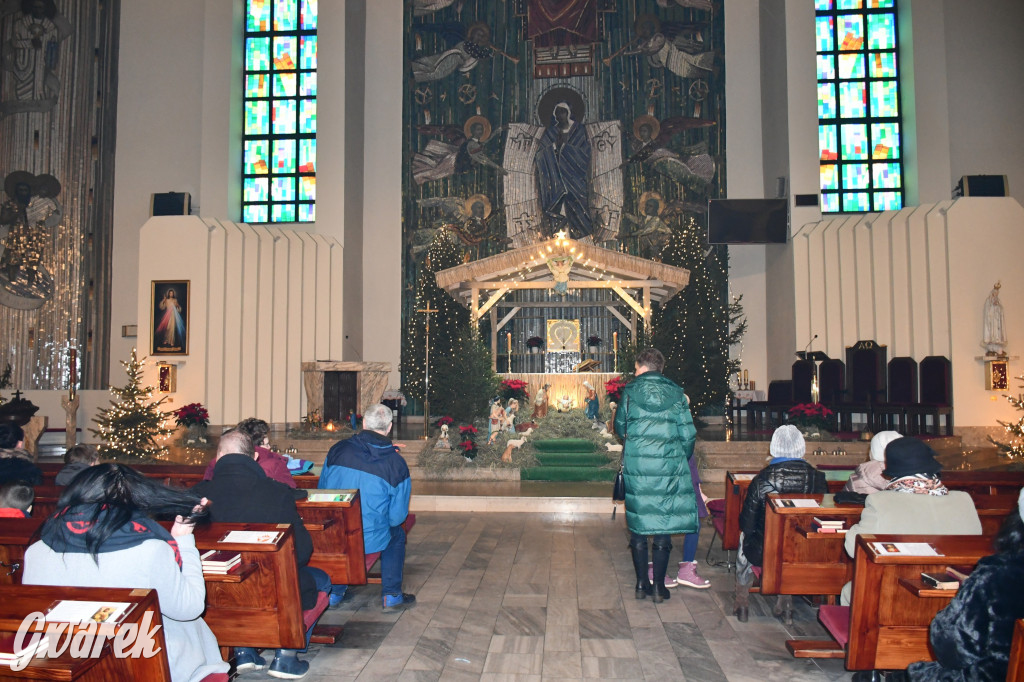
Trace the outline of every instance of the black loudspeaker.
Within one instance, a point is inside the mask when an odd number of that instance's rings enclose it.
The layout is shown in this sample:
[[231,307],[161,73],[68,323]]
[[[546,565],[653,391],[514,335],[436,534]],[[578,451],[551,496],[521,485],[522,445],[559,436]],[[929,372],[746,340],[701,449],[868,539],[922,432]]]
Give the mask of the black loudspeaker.
[[151,216],[184,215],[189,215],[191,210],[191,205],[190,194],[186,192],[180,193],[171,192],[167,193],[155,193],[152,195],[151,212]]
[[1004,197],[1008,195],[1007,175],[969,175],[961,178],[957,186],[957,196],[990,197]]

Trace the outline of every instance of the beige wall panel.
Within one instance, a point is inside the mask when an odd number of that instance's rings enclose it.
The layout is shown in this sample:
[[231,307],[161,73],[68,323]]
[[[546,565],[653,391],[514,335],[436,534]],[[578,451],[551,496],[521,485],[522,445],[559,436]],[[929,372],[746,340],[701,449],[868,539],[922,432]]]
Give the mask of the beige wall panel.
[[225,288],[225,271],[227,240],[227,231],[217,219],[206,219],[209,230],[208,244],[209,254],[208,276],[209,280],[207,313],[209,317],[208,333],[206,343],[208,349],[207,362],[204,371],[207,378],[207,406],[211,416],[211,423],[224,424],[224,407],[225,403],[224,364],[225,345],[224,340]]
[[237,380],[240,387],[240,393],[235,412],[234,422],[255,414],[255,398],[257,387],[256,335],[258,330],[259,288],[259,237],[253,226],[239,222],[237,226],[243,237],[242,247],[241,278],[235,282],[229,281],[229,301],[238,307],[240,314],[240,344],[237,352],[239,359]]
[[240,296],[240,283],[244,277],[244,255],[246,234],[240,224],[224,221],[222,224],[225,230],[226,244],[224,267],[225,284],[224,293],[224,313],[222,325],[224,330],[224,350],[222,364],[224,380],[224,411],[222,416],[226,425],[238,422],[243,393],[241,378],[243,334],[243,317]]
[[312,235],[316,248],[316,306],[314,315],[315,327],[315,352],[317,358],[341,360],[341,356],[331,356],[331,337],[333,329],[332,316],[333,312],[331,304],[334,295],[332,263],[331,258],[331,240],[321,235]]
[[[305,399],[300,367],[304,357],[303,353],[304,337],[308,332],[303,323],[303,299],[306,294],[304,287],[304,278],[299,273],[303,272],[305,243],[300,232],[286,231],[282,234],[288,240],[289,246],[288,308],[287,321],[288,334],[287,341],[287,373],[288,378],[287,391],[289,396],[300,394],[303,406]],[[292,408],[289,400],[288,410],[290,415]]]
[[918,207],[911,213],[907,222],[908,236],[908,307],[910,314],[907,319],[912,346],[912,357],[926,357],[931,349],[931,314],[932,300],[929,285],[928,239],[927,218],[932,206]]
[[909,215],[914,209],[905,209],[897,214],[890,224],[889,241],[891,269],[890,290],[892,334],[889,345],[906,349],[907,354],[913,356],[914,350],[913,336],[910,327],[911,316],[910,309],[911,298],[909,268],[909,235],[907,223]]
[[836,242],[838,258],[836,268],[839,280],[838,298],[841,308],[841,338],[844,345],[849,345],[859,337],[860,329],[859,323],[857,270],[859,266],[855,244],[855,229],[860,220],[860,216],[850,216],[836,234]]
[[947,201],[936,205],[928,214],[926,219],[928,240],[927,255],[929,264],[928,287],[931,302],[930,309],[930,346],[929,355],[943,355],[949,357],[951,351],[950,342],[951,323],[949,304],[950,299],[949,282],[949,263],[947,213],[952,201]]
[[905,356],[909,351],[909,347],[900,348],[893,338],[892,304],[891,222],[898,217],[898,212],[886,212],[881,214],[865,217],[865,224],[870,234],[870,258],[871,268],[870,273],[873,295],[871,299],[875,339],[889,339],[890,354],[895,352]]
[[301,361],[316,360],[316,342],[317,281],[316,269],[317,261],[317,243],[311,234],[300,233],[299,236],[303,244],[303,250],[302,269],[298,275],[302,280],[303,293],[301,301],[301,308],[303,332],[301,343]]
[[331,295],[330,306],[331,316],[329,354],[330,358],[343,359],[344,347],[344,338],[343,311],[345,279],[344,274],[344,248],[341,243],[335,242],[330,248]]
[[814,304],[814,310],[822,321],[820,335],[816,343],[825,342],[817,347],[824,349],[832,357],[842,357],[838,354],[844,346],[843,329],[843,315],[839,264],[840,260],[839,245],[839,234],[847,219],[843,217],[829,222],[821,232],[821,258],[822,278],[812,278],[811,284],[814,288],[816,280],[823,293],[822,302]]
[[271,399],[276,391],[273,382],[272,364],[273,358],[273,340],[272,328],[273,318],[274,260],[274,243],[278,230],[264,225],[249,225],[258,244],[258,260],[256,270],[256,280],[251,286],[257,293],[256,306],[253,312],[255,324],[251,331],[251,339],[255,352],[255,359],[253,375],[255,381],[254,402],[251,413],[245,416],[254,416],[271,422]]
[[271,412],[267,420],[276,423],[288,420],[289,401],[294,399],[289,392],[290,375],[298,371],[288,363],[288,350],[289,338],[292,332],[289,323],[290,269],[290,257],[291,243],[284,230],[273,228],[274,241],[271,246],[273,263],[271,282],[272,288],[268,310],[270,317],[268,324],[264,326],[264,332],[270,337],[271,361],[267,369],[272,379]]
[[856,263],[856,269],[853,285],[856,301],[856,324],[855,337],[860,338],[877,338],[877,331],[874,314],[875,308],[875,295],[872,276],[873,267],[871,243],[872,233],[866,220],[859,220],[852,226],[853,248],[851,259]]

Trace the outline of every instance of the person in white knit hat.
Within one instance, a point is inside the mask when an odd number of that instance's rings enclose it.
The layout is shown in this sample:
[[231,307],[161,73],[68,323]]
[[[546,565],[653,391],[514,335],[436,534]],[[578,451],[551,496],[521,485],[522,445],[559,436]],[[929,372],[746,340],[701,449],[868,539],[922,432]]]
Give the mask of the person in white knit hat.
[[[798,428],[792,425],[783,425],[773,432],[770,448],[772,458],[767,466],[756,475],[749,485],[740,517],[741,536],[737,558],[734,614],[742,623],[748,620],[749,588],[753,581],[753,567],[762,565],[765,511],[768,493],[827,493],[826,476],[804,460],[806,444]],[[774,611],[788,624],[792,623],[792,595],[779,595]]]
[[885,468],[885,448],[891,442],[903,436],[895,431],[882,431],[874,435],[870,443],[869,460],[858,465],[845,485],[844,490],[862,494],[871,494],[885,489],[890,482],[882,473]]

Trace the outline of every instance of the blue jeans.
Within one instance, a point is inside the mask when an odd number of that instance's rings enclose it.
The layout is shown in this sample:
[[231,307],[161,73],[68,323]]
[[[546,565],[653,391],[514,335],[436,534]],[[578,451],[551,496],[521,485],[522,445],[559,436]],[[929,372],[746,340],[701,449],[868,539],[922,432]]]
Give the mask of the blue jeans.
[[402,596],[402,587],[406,546],[406,532],[400,525],[390,528],[391,539],[387,547],[382,550],[380,555],[382,588],[382,595]]
[[691,534],[685,534],[683,548],[683,558],[684,562],[691,562],[695,559],[697,550],[700,531],[700,524],[698,519],[697,531]]

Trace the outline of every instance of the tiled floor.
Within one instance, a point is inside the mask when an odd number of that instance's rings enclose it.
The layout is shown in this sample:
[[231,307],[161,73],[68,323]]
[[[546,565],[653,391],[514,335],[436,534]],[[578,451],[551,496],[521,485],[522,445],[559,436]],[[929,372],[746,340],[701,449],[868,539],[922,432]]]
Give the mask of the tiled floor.
[[[417,595],[417,607],[400,615],[381,613],[378,586],[351,588],[352,599],[325,615],[323,622],[346,624],[344,634],[334,647],[313,646],[307,656],[312,665],[307,680],[556,680],[603,679],[718,681],[849,680],[841,661],[795,660],[783,645],[788,636],[825,637],[812,608],[797,597],[795,624],[787,628],[771,615],[771,599],[752,594],[750,622],[741,624],[731,614],[732,573],[706,566],[702,561],[712,534],[708,528],[701,533],[701,573],[712,580],[712,590],[673,588],[671,599],[659,605],[633,597],[633,573],[623,515],[577,515],[421,512],[409,540],[405,589]],[[674,541],[672,564],[681,560],[681,538]],[[264,672],[241,675],[240,680],[272,679]]]

